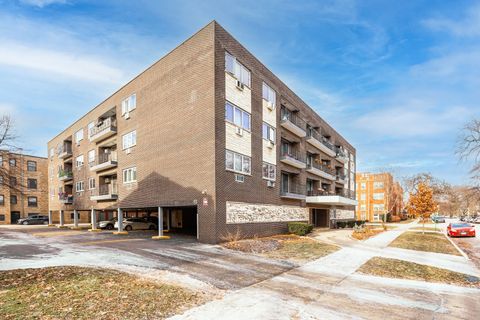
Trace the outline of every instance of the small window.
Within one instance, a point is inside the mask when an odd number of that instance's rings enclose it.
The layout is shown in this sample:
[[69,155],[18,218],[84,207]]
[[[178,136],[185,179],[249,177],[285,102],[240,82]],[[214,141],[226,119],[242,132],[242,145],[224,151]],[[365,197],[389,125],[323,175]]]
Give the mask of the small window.
[[4,203],[4,195],[0,195],[0,205],[2,205],[3,207]]
[[79,130],[75,133],[75,140],[77,144],[84,139],[84,130],[83,128]]
[[276,177],[276,166],[272,164],[264,162],[262,167],[263,171],[263,179],[275,181]]
[[225,111],[225,120],[229,121],[237,126],[249,131],[251,130],[251,118],[250,113],[247,112],[235,106],[229,102],[226,102]]
[[0,221],[5,221],[5,215],[1,214],[0,215]]
[[12,176],[10,178],[10,186],[13,187],[17,185],[17,178]]
[[383,200],[384,198],[384,193],[374,193],[373,195],[373,199],[376,200]]
[[264,122],[263,125],[263,130],[262,136],[263,134],[263,139],[268,140],[274,143],[275,143],[275,129],[271,126],[268,124]]
[[31,178],[27,179],[27,188],[30,189],[37,189],[37,179],[29,179]]
[[77,182],[76,183],[76,192],[83,192],[84,190],[84,183],[83,181],[79,181]]
[[10,159],[9,160],[9,164],[11,167],[15,167],[16,165],[16,159],[12,158]]
[[80,155],[76,157],[76,167],[78,168],[83,166],[84,164],[84,159],[83,155]]
[[95,121],[94,123],[93,121],[89,123],[87,127],[87,133],[90,137],[92,134],[92,130],[95,126]]
[[276,92],[264,82],[263,83],[262,92],[262,96],[264,100],[271,103],[274,108],[276,104]]
[[37,197],[31,196],[30,195],[27,199],[28,203],[28,207],[37,207],[38,205],[37,201]]
[[136,167],[132,167],[123,170],[123,183],[129,183],[136,182],[137,180],[137,171]]
[[27,161],[27,170],[33,172],[37,171],[37,162],[33,161]]
[[96,154],[95,150],[91,150],[89,151],[88,152],[88,162],[90,166],[94,165],[95,161],[95,152]]
[[3,166],[3,156],[0,156],[0,166]]
[[130,148],[136,145],[136,130],[133,131],[128,133],[122,136],[122,146],[123,150]]
[[228,150],[226,150],[226,169],[232,171],[239,173],[246,174],[251,174],[251,158],[247,156]]
[[135,109],[136,109],[136,94],[132,94],[132,95],[122,101],[122,116],[123,116],[128,113]]
[[374,186],[373,184],[374,189],[382,189],[384,188],[384,184],[383,182],[379,182],[378,181],[374,182]]
[[244,66],[233,56],[226,52],[225,57],[225,70],[231,74],[239,81],[245,85],[249,87],[250,87],[250,71]]
[[53,148],[51,148],[50,151],[50,158],[53,158],[55,153],[55,149]]
[[361,190],[365,190],[366,188],[366,184],[367,183],[363,182],[361,184]]
[[366,200],[366,194],[364,193],[362,193],[360,197],[361,200]]
[[17,196],[15,195],[11,195],[10,198],[10,203],[13,204],[17,204]]
[[89,178],[88,184],[89,190],[92,190],[96,188],[96,182],[95,178],[91,177],[93,178]]

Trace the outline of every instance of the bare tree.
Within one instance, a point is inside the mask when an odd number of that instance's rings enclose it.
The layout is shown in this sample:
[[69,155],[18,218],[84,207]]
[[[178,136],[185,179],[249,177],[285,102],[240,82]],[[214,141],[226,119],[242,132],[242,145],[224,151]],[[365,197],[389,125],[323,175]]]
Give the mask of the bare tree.
[[14,133],[13,128],[13,121],[9,115],[0,116],[0,154],[1,158],[0,165],[0,186],[9,188],[14,191],[22,194],[24,189],[24,182],[22,178],[18,178],[21,174],[22,167],[20,166],[22,158],[20,153],[21,149],[16,145],[17,137]]
[[462,132],[459,136],[458,140],[456,153],[459,157],[461,161],[465,161],[471,158],[474,162],[471,171],[472,176],[476,181],[480,180],[480,120],[474,119],[466,124]]

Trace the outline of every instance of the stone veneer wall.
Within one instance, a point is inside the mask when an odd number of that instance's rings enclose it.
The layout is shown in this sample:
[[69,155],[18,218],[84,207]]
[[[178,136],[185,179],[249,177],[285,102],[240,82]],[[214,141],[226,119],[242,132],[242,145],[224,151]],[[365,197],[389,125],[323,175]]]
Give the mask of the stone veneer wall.
[[308,208],[297,207],[293,206],[283,206],[263,204],[253,204],[247,203],[226,201],[226,216],[227,224],[252,223],[282,222],[295,221],[309,221],[309,213]]
[[336,209],[335,211],[335,215],[336,215],[335,219],[342,220],[356,219],[355,218],[355,212],[354,210]]

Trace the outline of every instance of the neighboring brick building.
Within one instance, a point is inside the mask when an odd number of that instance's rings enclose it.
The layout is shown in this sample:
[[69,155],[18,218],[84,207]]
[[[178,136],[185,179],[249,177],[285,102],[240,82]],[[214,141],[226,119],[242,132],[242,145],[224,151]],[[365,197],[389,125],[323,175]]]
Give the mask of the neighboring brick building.
[[122,208],[125,215],[156,214],[158,207],[163,207],[167,227],[194,234],[203,242],[217,242],[229,232],[239,230],[246,235],[267,235],[286,231],[287,221],[311,221],[319,226],[329,226],[333,219],[354,219],[355,193],[355,149],[216,22],[212,22],[124,86],[49,142],[50,192],[49,202],[52,212],[79,210],[83,219],[88,219],[88,210],[96,209],[102,219],[114,216],[116,208]]
[[47,159],[23,154],[0,151],[0,164],[1,168],[0,177],[0,224],[15,224],[18,219],[32,215],[36,215],[40,214],[47,215],[48,211],[47,163]]
[[359,220],[378,221],[382,221],[384,215],[389,213],[393,215],[400,215],[403,208],[403,190],[399,183],[395,181],[390,173],[357,173],[356,176],[358,205],[356,209],[356,218]]

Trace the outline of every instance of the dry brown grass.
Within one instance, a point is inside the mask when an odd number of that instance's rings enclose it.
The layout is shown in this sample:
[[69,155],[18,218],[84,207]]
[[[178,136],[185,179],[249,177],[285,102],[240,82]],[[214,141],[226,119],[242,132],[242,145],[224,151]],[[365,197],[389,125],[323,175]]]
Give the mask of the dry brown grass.
[[365,226],[365,227],[361,229],[355,230],[352,233],[352,237],[355,239],[360,240],[362,241],[374,236],[385,231],[382,227],[381,225],[380,228],[375,228],[371,226]]
[[374,257],[361,266],[358,270],[358,272],[366,274],[384,277],[426,281],[431,282],[444,283],[472,287],[480,287],[480,279],[476,277],[440,268],[424,265],[406,261],[380,257]]
[[420,251],[440,253],[456,255],[461,255],[460,253],[450,242],[443,234],[439,233],[426,233],[424,234],[420,232],[405,232],[394,240],[390,245],[392,247],[396,247],[400,248]]
[[198,304],[205,302],[206,298],[198,294],[176,286],[161,284],[141,279],[132,275],[112,270],[106,269],[71,267],[53,267],[38,269],[19,269],[8,271],[0,271],[0,313],[2,319],[154,319],[162,319],[183,311]]
[[275,259],[286,260],[298,263],[310,261],[329,254],[338,250],[339,247],[321,242],[307,237],[302,237],[295,235],[289,234],[287,235],[278,235],[269,237],[246,239],[233,242],[229,242],[222,244],[225,247],[231,249],[249,253],[260,254],[267,257]]

